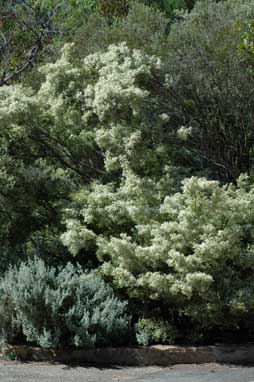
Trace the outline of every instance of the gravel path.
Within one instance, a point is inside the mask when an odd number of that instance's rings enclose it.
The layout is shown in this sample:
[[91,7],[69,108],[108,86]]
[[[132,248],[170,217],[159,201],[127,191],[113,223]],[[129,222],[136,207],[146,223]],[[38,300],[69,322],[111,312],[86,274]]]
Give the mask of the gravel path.
[[74,367],[63,365],[52,365],[44,363],[19,363],[8,361],[0,361],[0,381],[3,382],[254,382],[254,367],[240,367],[211,364],[207,365],[182,365],[169,368],[151,367],[141,367],[137,368],[133,367],[98,368],[92,367]]

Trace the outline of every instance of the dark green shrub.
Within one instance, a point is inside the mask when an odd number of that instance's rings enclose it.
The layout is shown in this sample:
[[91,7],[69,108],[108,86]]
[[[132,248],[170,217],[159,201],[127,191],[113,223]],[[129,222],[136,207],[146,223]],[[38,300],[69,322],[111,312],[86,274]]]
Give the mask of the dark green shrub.
[[157,9],[145,5],[134,0],[130,5],[127,16],[110,24],[106,21],[104,17],[98,13],[91,14],[83,25],[79,28],[71,39],[75,44],[75,56],[82,59],[88,54],[106,50],[110,44],[120,43],[125,41],[130,48],[135,48],[140,49],[147,53],[152,54],[162,55],[166,53],[165,45],[167,36],[166,32],[169,21],[165,15]]
[[185,156],[186,164],[189,159],[192,169],[199,167],[203,174],[216,178],[223,182],[234,182],[241,173],[253,173],[253,147],[254,137],[252,125],[253,117],[254,76],[248,72],[242,58],[239,54],[239,49],[244,31],[248,29],[247,25],[254,16],[254,10],[253,1],[248,0],[238,1],[234,0],[219,2],[208,0],[198,1],[192,12],[185,15],[180,23],[175,23],[169,36],[167,68],[168,76],[168,93],[163,92],[163,86],[160,91],[162,96],[161,104],[164,105],[166,98],[168,113],[171,118],[168,124],[169,136],[175,128],[179,128],[183,131],[191,131],[190,137],[178,147],[177,152]]
[[2,340],[11,342],[23,340],[46,348],[64,346],[72,346],[90,348],[95,346],[116,345],[122,344],[126,339],[129,322],[126,313],[126,303],[121,301],[114,297],[112,289],[97,276],[93,273],[83,273],[80,267],[75,267],[69,263],[65,268],[58,269],[45,266],[42,260],[35,259],[21,264],[19,268],[15,267],[10,269],[2,279],[0,289],[1,308],[0,313],[0,325]]
[[128,0],[97,0],[98,8],[100,13],[105,17],[109,19],[115,18],[113,17],[120,18],[125,17],[128,13],[129,7]]

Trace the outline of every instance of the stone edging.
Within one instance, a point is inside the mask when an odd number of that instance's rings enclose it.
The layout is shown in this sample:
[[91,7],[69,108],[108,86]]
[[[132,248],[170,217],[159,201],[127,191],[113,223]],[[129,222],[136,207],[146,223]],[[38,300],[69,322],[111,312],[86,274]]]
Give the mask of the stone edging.
[[53,350],[37,348],[25,346],[9,346],[4,349],[1,354],[2,358],[16,358],[23,361],[42,361],[68,363],[87,363],[101,365],[106,365],[145,366],[151,365],[166,366],[174,364],[193,364],[212,363],[217,362],[221,363],[225,362],[232,363],[250,363],[254,364],[254,345],[248,345],[244,346],[240,345],[228,346],[224,345],[218,346],[192,347],[176,346],[164,346],[158,345],[156,346],[129,348],[103,348],[90,350],[74,349]]

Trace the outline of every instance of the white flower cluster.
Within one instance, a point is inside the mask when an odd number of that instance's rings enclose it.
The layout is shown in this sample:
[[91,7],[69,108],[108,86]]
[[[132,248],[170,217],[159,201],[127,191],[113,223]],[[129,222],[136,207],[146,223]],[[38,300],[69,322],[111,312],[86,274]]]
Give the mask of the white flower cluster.
[[[100,259],[105,261],[102,267],[102,272],[111,277],[117,288],[125,288],[130,297],[155,300],[176,304],[191,315],[204,314],[216,315],[219,308],[219,296],[227,292],[228,284],[231,284],[233,298],[227,302],[232,310],[238,309],[241,303],[248,310],[248,300],[242,302],[238,291],[241,272],[246,272],[254,267],[254,234],[252,228],[254,224],[254,189],[246,187],[247,180],[241,178],[237,187],[221,187],[218,182],[194,177],[184,181],[181,192],[167,196],[161,204],[146,193],[142,187],[142,182],[129,174],[125,183],[114,195],[108,191],[107,198],[102,188],[94,191],[87,200],[87,207],[83,210],[90,215],[89,223],[104,224],[103,233],[97,236],[98,255]],[[149,204],[154,206],[153,214],[146,212]],[[152,187],[151,193],[155,192],[155,186]],[[123,216],[119,220],[120,210]],[[128,223],[132,228],[128,230]],[[205,304],[202,308],[201,301]],[[138,183],[140,187],[135,189]]]

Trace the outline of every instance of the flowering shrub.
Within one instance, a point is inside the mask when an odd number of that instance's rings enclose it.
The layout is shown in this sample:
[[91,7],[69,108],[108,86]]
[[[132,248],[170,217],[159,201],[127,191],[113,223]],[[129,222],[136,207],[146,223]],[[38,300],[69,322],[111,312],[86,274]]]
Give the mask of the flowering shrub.
[[[145,32],[146,49],[133,49],[134,41],[130,38],[106,47],[115,27],[108,25],[108,37],[101,43],[101,50],[79,59],[72,44],[64,45],[60,59],[39,69],[43,79],[38,91],[18,86],[0,88],[0,139],[1,145],[0,160],[1,204],[9,212],[1,215],[0,237],[7,237],[9,244],[21,226],[23,235],[21,241],[31,237],[29,233],[58,229],[56,236],[63,232],[62,221],[67,229],[61,236],[62,242],[73,255],[93,257],[100,262],[100,271],[119,293],[129,299],[139,323],[139,335],[147,342],[160,340],[170,342],[182,335],[193,340],[208,339],[211,334],[245,329],[252,336],[253,306],[253,185],[251,179],[244,178],[241,173],[253,174],[253,122],[254,76],[245,67],[248,62],[246,54],[251,46],[251,29],[248,40],[243,40],[243,34],[253,14],[253,0],[219,2],[206,0],[197,3],[191,14],[178,13],[179,21],[173,25],[166,41],[165,24],[149,50],[149,33]],[[141,12],[137,19],[131,6],[128,16],[119,19],[115,25],[126,27],[124,34],[130,36],[131,24],[138,28]],[[29,330],[22,329],[28,339],[42,343],[47,341],[28,324]],[[153,29],[162,19],[158,12],[152,23]],[[158,47],[158,41],[163,41],[163,55]],[[91,341],[80,337],[77,342],[85,343]],[[143,13],[149,21],[147,9],[142,6]],[[60,341],[56,330],[51,337]],[[137,44],[141,48],[142,30]],[[241,41],[248,50],[241,49]]]
[[[111,200],[103,198],[101,194],[97,194],[97,201],[101,203],[99,210],[93,207],[95,195],[91,194],[83,214],[88,226],[92,223],[98,228],[97,212],[101,218],[100,225],[106,224],[101,234],[98,230],[94,239],[98,248],[97,255],[102,261],[101,272],[112,280],[114,286],[126,294],[130,299],[146,306],[151,306],[148,310],[151,317],[162,317],[177,329],[196,328],[195,339],[200,340],[215,331],[236,331],[240,328],[248,328],[253,316],[253,292],[254,238],[253,234],[254,216],[254,189],[245,177],[239,178],[237,186],[220,186],[219,182],[194,177],[184,181],[181,192],[165,197],[159,208],[150,215],[143,207],[140,199],[131,198],[132,192],[129,188],[129,198],[121,198],[121,212],[125,211],[126,215],[132,222],[132,230],[113,231],[110,227],[115,224],[114,216],[118,222],[117,204]],[[72,229],[64,236],[65,242],[68,246],[68,235],[72,234]],[[85,245],[87,236],[83,236]]]

